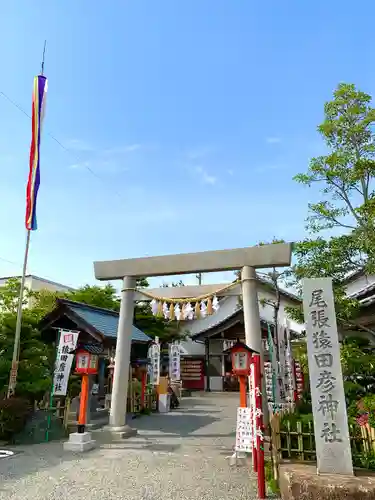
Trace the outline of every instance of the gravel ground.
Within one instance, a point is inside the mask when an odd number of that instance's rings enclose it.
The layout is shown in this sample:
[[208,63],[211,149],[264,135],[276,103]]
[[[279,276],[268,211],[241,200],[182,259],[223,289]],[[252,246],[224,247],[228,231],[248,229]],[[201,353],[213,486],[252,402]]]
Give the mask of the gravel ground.
[[166,415],[157,414],[133,420],[133,426],[138,428],[138,436],[121,442],[106,443],[101,431],[94,433],[98,443],[98,448],[85,454],[76,455],[62,451],[62,443],[51,443],[14,449],[18,454],[11,458],[0,459],[0,499],[15,500],[32,499],[36,500],[59,499],[79,500],[140,499],[160,500],[184,499],[247,500],[256,499],[255,479],[246,465],[230,467],[228,457],[231,453],[234,442],[235,419],[238,395],[224,394],[211,394],[184,399],[181,409]]

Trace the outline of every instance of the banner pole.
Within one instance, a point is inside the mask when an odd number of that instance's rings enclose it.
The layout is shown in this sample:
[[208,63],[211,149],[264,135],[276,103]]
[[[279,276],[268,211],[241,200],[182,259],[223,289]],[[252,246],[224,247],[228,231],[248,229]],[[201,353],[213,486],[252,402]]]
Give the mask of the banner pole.
[[13,351],[12,363],[9,380],[8,390],[7,394],[7,398],[10,398],[14,394],[17,381],[20,344],[21,329],[22,323],[23,301],[28,259],[30,240],[30,235],[31,231],[27,229],[26,241],[22,274],[20,286],[20,290],[18,304],[16,325],[14,342]]

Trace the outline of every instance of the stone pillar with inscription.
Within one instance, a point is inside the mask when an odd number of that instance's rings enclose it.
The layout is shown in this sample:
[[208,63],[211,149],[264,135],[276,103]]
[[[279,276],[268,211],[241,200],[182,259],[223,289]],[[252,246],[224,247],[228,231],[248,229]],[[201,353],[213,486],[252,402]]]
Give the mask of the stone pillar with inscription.
[[303,305],[306,328],[308,361],[313,411],[318,473],[353,475],[352,459],[345,398],[335,311],[332,284],[332,278],[303,279]]

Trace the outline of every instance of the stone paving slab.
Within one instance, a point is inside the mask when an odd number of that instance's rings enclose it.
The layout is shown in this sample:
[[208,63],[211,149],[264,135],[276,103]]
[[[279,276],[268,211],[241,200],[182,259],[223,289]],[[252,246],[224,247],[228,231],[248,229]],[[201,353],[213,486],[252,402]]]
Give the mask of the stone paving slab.
[[230,467],[228,458],[234,443],[234,430],[237,401],[238,397],[209,395],[209,397],[195,397],[185,400],[180,411],[164,415],[145,416],[133,421],[139,432],[138,436],[118,442],[104,443],[98,439],[99,448],[85,454],[77,455],[63,451],[61,443],[56,442],[16,449],[21,452],[12,458],[0,460],[0,499],[15,500],[31,499],[36,500],[70,499],[75,500],[143,499],[164,500],[180,499],[245,500],[256,499],[255,480],[248,466]]

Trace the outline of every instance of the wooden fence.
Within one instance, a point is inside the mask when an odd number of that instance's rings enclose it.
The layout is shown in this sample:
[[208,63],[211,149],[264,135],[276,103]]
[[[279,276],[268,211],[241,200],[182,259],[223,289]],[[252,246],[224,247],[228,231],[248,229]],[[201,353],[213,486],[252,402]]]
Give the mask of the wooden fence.
[[[71,400],[68,398],[54,398],[52,403],[46,399],[35,403],[34,408],[34,415],[39,415],[38,422],[38,427],[34,426],[28,433],[28,437],[31,441],[34,434],[36,440],[40,441],[40,436],[45,435],[44,441],[49,441],[57,438],[55,437],[68,434],[68,427],[72,425],[71,414]],[[146,391],[144,409],[150,412],[157,411],[157,396],[154,390]],[[140,395],[133,394],[132,398],[128,398],[128,412],[135,414],[139,414],[142,410],[141,399]],[[57,423],[61,430],[60,434],[56,432]]]
[[[276,471],[277,465],[282,459],[295,459],[303,461],[316,461],[316,456],[314,430],[312,421],[304,421],[291,418],[291,420],[285,419],[283,423],[283,415],[275,414],[270,418],[271,432],[272,458],[274,465],[274,471]],[[353,458],[371,453],[375,453],[375,430],[367,425],[363,426],[356,424],[349,425],[350,438]]]

